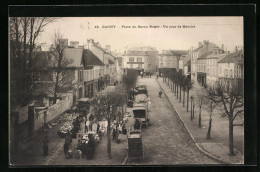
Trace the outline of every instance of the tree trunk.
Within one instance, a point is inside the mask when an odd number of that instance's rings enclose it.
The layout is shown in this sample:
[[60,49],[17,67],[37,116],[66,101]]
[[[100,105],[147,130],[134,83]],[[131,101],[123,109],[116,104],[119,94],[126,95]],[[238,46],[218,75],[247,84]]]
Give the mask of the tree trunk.
[[201,104],[199,107],[199,128],[201,128]]
[[187,110],[186,110],[188,113],[189,101],[189,90],[187,90]]
[[190,114],[191,114],[190,119],[192,122],[193,117],[193,113],[192,108],[193,102],[191,100],[191,110]]
[[179,102],[181,102],[181,85],[180,88],[180,98]]
[[194,114],[195,104],[193,100],[193,106],[192,111],[193,109],[192,115],[193,120],[194,118]]
[[212,109],[210,113],[209,126],[207,134],[207,139],[210,139],[211,137],[211,132],[212,118],[211,117],[212,113]]
[[110,135],[111,131],[110,124],[111,126],[110,121],[111,120],[108,120],[107,133],[107,155],[109,159],[113,158],[111,156],[111,133]]
[[229,154],[230,156],[234,156],[233,143],[233,124],[232,119],[229,119]]
[[[55,82],[54,95],[53,104],[56,104],[57,98],[58,89],[59,75],[59,71],[57,71],[56,78],[55,79],[56,81]],[[58,68],[58,70],[59,70],[59,69]]]
[[178,98],[178,89],[179,85],[177,83],[177,100]]
[[185,105],[185,90],[183,88],[183,108]]

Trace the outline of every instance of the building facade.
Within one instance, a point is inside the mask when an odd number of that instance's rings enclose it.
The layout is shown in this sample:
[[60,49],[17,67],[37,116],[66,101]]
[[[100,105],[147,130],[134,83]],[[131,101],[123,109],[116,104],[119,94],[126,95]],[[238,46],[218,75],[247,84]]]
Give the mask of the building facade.
[[[205,70],[203,69],[207,68],[205,66],[205,62],[204,58],[210,54],[213,53],[214,49],[218,48],[218,46],[217,45],[213,43],[208,41],[209,40],[204,40],[203,43],[201,42],[198,43],[198,47],[195,49],[192,48],[191,57],[191,78],[194,82],[195,84],[199,83],[199,81],[204,84],[206,80]],[[200,67],[200,71],[204,71],[203,72],[199,72],[198,69],[198,67]]]
[[124,53],[122,56],[122,66],[124,70],[131,69],[137,70],[139,73],[139,75],[141,71],[144,72],[154,72],[156,71],[158,66],[157,67],[158,55],[157,57],[158,52],[154,48],[150,47],[133,47],[135,48],[131,48],[124,52]]
[[[187,55],[188,51],[182,50],[162,50],[162,51],[159,55],[159,75],[161,76],[164,71],[166,70],[170,70],[175,69],[173,70],[179,71],[179,61],[182,55]],[[183,68],[183,63],[182,66],[181,68]]]
[[244,88],[244,57],[243,48],[242,50],[236,51],[237,52],[227,54],[225,57],[218,61],[219,70],[218,75],[219,76],[218,79],[220,82],[229,84],[230,83],[233,81],[237,81],[241,92],[243,92]]

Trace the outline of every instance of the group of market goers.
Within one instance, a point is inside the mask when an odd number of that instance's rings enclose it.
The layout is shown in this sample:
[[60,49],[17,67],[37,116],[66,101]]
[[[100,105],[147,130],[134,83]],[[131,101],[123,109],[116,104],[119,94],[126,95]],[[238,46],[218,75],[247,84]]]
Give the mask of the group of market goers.
[[[107,128],[107,121],[99,122],[95,123],[94,120],[94,115],[90,114],[86,116],[82,115],[78,116],[74,122],[74,127],[78,129],[77,133],[80,129],[82,134],[85,133],[92,132],[97,133],[101,140],[103,135],[104,136],[105,132],[105,128]],[[93,152],[95,145],[94,139],[93,135],[89,134],[88,137],[88,141],[85,145],[78,143],[78,145],[76,149],[79,157],[83,157],[81,156],[84,155],[89,159],[93,156],[94,152]],[[112,139],[116,141],[118,143],[119,141],[118,137],[120,133],[125,135],[127,132],[125,125],[125,123],[121,121],[119,122],[115,121],[113,121],[111,126],[112,132]],[[72,156],[72,138],[73,136],[71,132],[68,132],[67,136],[65,138],[64,149],[64,153],[66,158],[71,158]],[[43,154],[44,156],[48,156],[48,143],[49,141],[48,136],[47,134],[43,140]],[[92,152],[87,154],[85,150],[89,148],[93,150],[90,151]],[[88,155],[93,154],[90,156]],[[88,121],[87,119],[88,116]]]

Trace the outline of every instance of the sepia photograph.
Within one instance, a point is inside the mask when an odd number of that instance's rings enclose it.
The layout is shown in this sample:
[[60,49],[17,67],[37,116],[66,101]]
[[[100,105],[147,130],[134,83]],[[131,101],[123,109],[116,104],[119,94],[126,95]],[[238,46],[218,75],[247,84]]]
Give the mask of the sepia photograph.
[[19,17],[12,16],[8,18],[9,30],[9,94],[10,102],[9,125],[9,165],[13,167],[20,166],[75,166],[112,165],[128,166],[145,165],[209,165],[244,164],[244,44],[244,16],[197,16],[125,17]]

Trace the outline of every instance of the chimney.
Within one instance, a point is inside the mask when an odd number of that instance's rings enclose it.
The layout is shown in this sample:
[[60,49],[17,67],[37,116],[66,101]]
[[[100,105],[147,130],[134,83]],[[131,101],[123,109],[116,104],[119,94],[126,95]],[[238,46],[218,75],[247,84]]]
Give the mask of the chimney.
[[59,44],[64,46],[64,48],[68,48],[68,39],[60,39],[58,40]]
[[77,41],[70,41],[70,46],[74,47],[75,48],[79,48],[79,42]]
[[39,45],[36,47],[36,51],[42,51],[41,45]]
[[198,47],[201,47],[202,46],[202,42],[198,42]]

